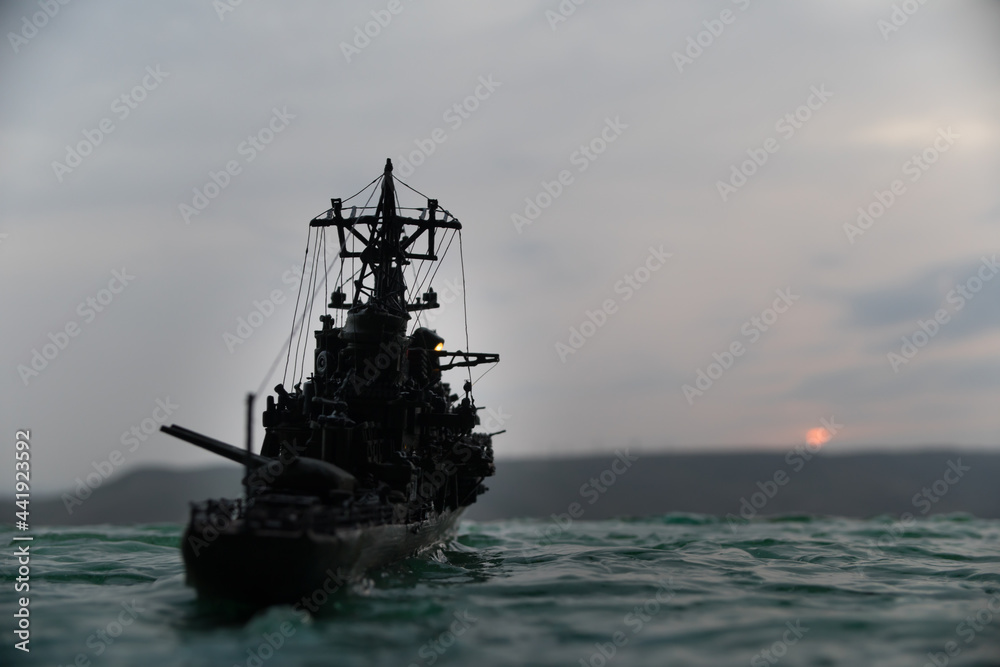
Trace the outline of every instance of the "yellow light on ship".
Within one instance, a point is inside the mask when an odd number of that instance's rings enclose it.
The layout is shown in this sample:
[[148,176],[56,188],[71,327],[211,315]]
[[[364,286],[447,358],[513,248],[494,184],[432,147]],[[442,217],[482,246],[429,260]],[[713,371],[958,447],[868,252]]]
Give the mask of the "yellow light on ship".
[[831,438],[829,431],[823,427],[816,427],[809,430],[806,435],[806,442],[810,445],[819,447],[827,443]]
[[444,347],[444,345],[443,341],[441,342],[440,342],[434,347],[434,351],[439,351],[437,352],[443,351]]

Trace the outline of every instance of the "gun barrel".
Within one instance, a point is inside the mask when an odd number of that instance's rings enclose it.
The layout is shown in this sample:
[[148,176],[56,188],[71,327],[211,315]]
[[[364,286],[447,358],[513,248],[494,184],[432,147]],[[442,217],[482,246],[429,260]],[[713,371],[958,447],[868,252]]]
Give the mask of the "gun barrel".
[[[329,462],[307,457],[296,457],[292,460],[281,463],[277,460],[250,453],[249,467],[255,470],[271,464],[276,464],[274,483],[279,488],[322,493],[334,489],[353,491],[357,480],[348,472]],[[241,464],[247,464],[248,451],[176,425],[161,426],[161,431]]]
[[[161,426],[161,431],[243,465],[247,460],[248,453],[244,450],[215,439],[176,425]],[[254,469],[267,464],[270,459],[251,453],[249,466]]]

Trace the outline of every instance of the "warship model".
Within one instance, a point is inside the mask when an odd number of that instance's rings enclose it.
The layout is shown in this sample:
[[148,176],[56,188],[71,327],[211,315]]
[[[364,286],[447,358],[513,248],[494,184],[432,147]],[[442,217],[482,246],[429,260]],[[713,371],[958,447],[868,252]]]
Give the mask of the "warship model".
[[[285,375],[269,397],[262,418],[265,433],[259,454],[252,451],[253,395],[248,396],[246,445],[243,449],[172,424],[160,430],[245,466],[244,497],[194,502],[182,542],[187,581],[201,596],[259,604],[293,603],[349,579],[424,551],[454,535],[461,512],[486,490],[482,481],[494,473],[492,433],[475,432],[479,423],[469,370],[461,399],[442,378],[442,371],[499,362],[499,354],[469,352],[467,320],[465,351],[446,351],[444,339],[420,322],[420,312],[439,306],[432,282],[456,235],[461,255],[461,223],[432,198],[419,208],[400,207],[395,180],[389,159],[382,174],[349,200],[332,199],[330,209],[311,220],[294,320],[285,358]],[[321,289],[324,304],[312,359],[312,372],[306,375],[307,347],[303,334]],[[326,230],[336,228],[339,252],[326,264]],[[370,190],[367,203],[347,208],[344,203]],[[404,279],[408,269],[414,280],[411,288]],[[286,389],[290,361],[292,386]],[[335,290],[327,290],[332,275]]]

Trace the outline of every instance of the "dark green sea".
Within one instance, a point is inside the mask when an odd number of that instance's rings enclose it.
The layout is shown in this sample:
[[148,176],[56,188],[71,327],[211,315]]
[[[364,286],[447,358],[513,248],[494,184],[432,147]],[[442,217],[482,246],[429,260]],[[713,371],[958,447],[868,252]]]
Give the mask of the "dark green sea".
[[1000,522],[953,515],[902,523],[890,517],[856,520],[795,516],[732,525],[715,517],[670,514],[659,518],[581,522],[563,527],[548,521],[463,522],[457,539],[436,552],[405,561],[335,594],[317,616],[288,607],[275,607],[248,618],[238,610],[198,601],[185,583],[179,547],[180,525],[36,529],[30,552],[30,654],[14,650],[17,563],[12,529],[4,528],[1,665],[284,667],[340,665],[470,665],[653,666],[804,665],[997,667],[1000,663]]

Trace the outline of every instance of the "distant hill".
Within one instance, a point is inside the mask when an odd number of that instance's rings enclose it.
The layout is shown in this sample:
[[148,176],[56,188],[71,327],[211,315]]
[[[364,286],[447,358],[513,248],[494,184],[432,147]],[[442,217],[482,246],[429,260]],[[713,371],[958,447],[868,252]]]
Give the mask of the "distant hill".
[[32,500],[30,507],[31,524],[36,525],[76,525],[180,522],[187,521],[189,502],[211,497],[233,496],[241,493],[242,468],[234,465],[224,467],[194,470],[176,470],[160,468],[141,469],[106,482],[78,505],[71,505],[71,514],[61,496]]
[[[490,490],[465,514],[468,518],[484,520],[566,513],[571,503],[580,503],[586,520],[626,516],[656,515],[671,512],[690,512],[720,516],[739,515],[743,498],[750,506],[745,515],[755,511],[763,515],[802,513],[856,517],[910,514],[966,512],[982,518],[1000,518],[1000,454],[938,451],[921,453],[814,456],[808,461],[796,453],[786,461],[786,454],[752,453],[726,454],[639,454],[638,459],[607,488],[601,482],[602,471],[611,470],[615,455],[559,460],[498,462],[498,475],[485,481]],[[952,470],[944,480],[950,462],[970,469],[960,476]],[[926,486],[935,500],[925,498],[912,501]],[[591,479],[607,491],[596,491]],[[936,489],[943,492],[939,498],[932,487],[940,480]],[[767,501],[759,510],[751,505]]]
[[[798,455],[787,460],[784,454],[633,454],[634,461],[610,455],[568,459],[498,461],[496,476],[485,481],[491,490],[466,512],[466,518],[478,520],[548,516],[576,512],[582,520],[688,512],[721,516],[757,513],[763,515],[802,513],[860,517],[888,515],[964,512],[984,518],[1000,518],[1000,454],[952,451],[914,453],[816,456],[807,461]],[[113,480],[98,489],[70,514],[59,496],[31,502],[31,522],[37,525],[78,525],[103,523],[186,522],[189,502],[206,498],[239,496],[242,468],[235,466],[189,471],[145,468]]]

